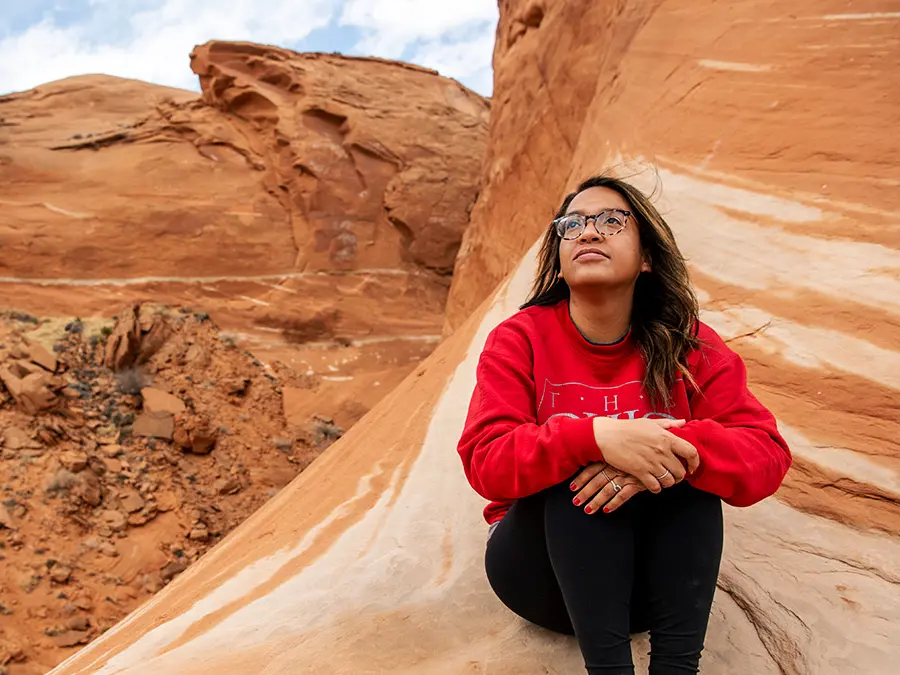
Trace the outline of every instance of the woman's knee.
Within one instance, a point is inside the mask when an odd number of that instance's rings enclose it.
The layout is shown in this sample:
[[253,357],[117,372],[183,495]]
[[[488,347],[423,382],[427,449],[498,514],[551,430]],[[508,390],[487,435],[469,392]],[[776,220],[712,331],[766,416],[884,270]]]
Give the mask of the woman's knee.
[[553,577],[537,571],[537,575],[524,574],[522,570],[531,567],[527,558],[509,555],[495,546],[489,545],[485,555],[485,568],[488,582],[496,596],[504,606],[522,619],[548,630],[569,635],[575,634],[567,613],[564,601]]

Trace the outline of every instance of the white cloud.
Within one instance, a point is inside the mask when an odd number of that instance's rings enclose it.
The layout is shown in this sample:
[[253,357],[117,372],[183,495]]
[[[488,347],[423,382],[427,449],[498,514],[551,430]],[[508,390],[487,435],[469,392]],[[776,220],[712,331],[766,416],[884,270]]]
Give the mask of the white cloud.
[[348,0],[345,4],[339,20],[342,25],[352,26],[361,29],[366,37],[358,47],[388,58],[399,58],[408,45],[421,40],[435,40],[448,33],[479,23],[496,23],[498,12],[496,0],[443,0],[437,1],[415,0]]
[[437,40],[428,41],[416,48],[410,60],[418,64],[435,69],[441,74],[464,82],[472,89],[484,95],[490,95],[493,83],[492,57],[495,38],[494,26],[489,26],[476,33],[467,40],[450,43]]
[[403,59],[438,70],[442,74],[463,81],[481,93],[490,95],[492,87],[491,59],[498,13],[497,0],[348,0],[344,5],[339,20],[341,25],[354,27],[362,31],[363,39],[356,46],[357,51],[387,58]]
[[109,0],[91,0],[90,4],[99,10],[95,16],[67,27],[58,27],[48,17],[23,32],[0,41],[0,91],[5,92],[30,88],[49,81],[77,74],[104,73],[186,88],[197,88],[197,77],[190,72],[188,55],[193,47],[210,39],[229,39],[283,44],[300,40],[314,30],[328,25],[334,10],[335,0],[230,0],[227,4],[217,0],[165,0],[146,10],[147,2],[130,2],[132,14],[122,17],[120,4],[115,7],[113,18],[119,19],[118,25],[104,19],[105,5],[113,5]]
[[[345,29],[344,43],[348,52],[406,60],[436,69],[444,75],[458,79],[483,94],[490,95],[492,79],[491,57],[498,12],[495,0],[235,0],[56,0],[55,6],[68,11],[67,23],[59,24],[53,11],[43,12],[43,18],[17,34],[0,37],[0,93],[27,89],[54,80],[78,74],[103,73],[196,90],[198,78],[190,71],[188,55],[193,47],[212,39],[253,41],[303,50],[303,39],[313,31],[337,25]],[[72,13],[85,12],[73,22]],[[361,36],[354,46],[352,34]]]

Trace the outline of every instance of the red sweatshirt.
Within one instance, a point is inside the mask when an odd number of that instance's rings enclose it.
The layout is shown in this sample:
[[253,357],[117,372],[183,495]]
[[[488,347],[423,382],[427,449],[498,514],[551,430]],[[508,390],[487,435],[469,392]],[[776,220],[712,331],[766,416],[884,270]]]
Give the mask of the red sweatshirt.
[[791,452],[778,430],[774,416],[748,390],[744,363],[711,328],[701,323],[698,336],[704,345],[689,355],[688,364],[698,390],[678,378],[671,392],[673,403],[668,410],[654,410],[641,385],[646,364],[631,335],[613,345],[595,345],[585,340],[570,318],[567,300],[554,305],[526,308],[500,324],[489,334],[477,368],[477,381],[458,448],[469,483],[482,496],[491,501],[483,513],[488,523],[499,521],[515,499],[531,495],[572,477],[581,467],[604,458],[594,439],[591,417],[602,415],[619,419],[666,417],[689,420],[683,427],[670,431],[696,446],[700,459],[699,469],[686,479],[696,487],[717,495],[732,506],[749,506],[776,492],[791,463]]

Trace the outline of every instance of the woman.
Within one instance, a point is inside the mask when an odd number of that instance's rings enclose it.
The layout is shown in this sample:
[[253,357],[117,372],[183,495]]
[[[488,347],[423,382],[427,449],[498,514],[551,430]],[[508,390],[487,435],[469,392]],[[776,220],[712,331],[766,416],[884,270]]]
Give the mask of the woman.
[[577,636],[588,674],[633,674],[629,632],[651,631],[651,675],[697,673],[722,554],[722,502],[745,507],[774,494],[791,464],[791,455],[771,413],[748,390],[744,363],[712,329],[700,322],[685,262],[664,219],[641,192],[620,179],[600,175],[584,182],[566,198],[544,237],[532,295],[520,311],[491,331],[479,360],[476,386],[458,449],[472,487],[491,502],[484,511],[491,530],[486,553],[486,574],[497,596],[511,611],[542,627]]

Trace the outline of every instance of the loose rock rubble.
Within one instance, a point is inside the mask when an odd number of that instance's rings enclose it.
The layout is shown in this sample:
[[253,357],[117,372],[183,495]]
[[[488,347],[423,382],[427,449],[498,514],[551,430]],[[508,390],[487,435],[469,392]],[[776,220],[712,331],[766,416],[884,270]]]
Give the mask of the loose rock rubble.
[[16,664],[16,673],[42,673],[74,649],[89,642],[186,569],[195,560],[266,501],[343,432],[327,417],[284,419],[281,380],[290,379],[292,391],[301,391],[305,381],[267,367],[250,355],[220,341],[217,328],[206,315],[149,304],[125,307],[112,327],[90,336],[80,321],[71,322],[49,340],[36,337],[42,324],[7,316],[0,320],[0,670]]

